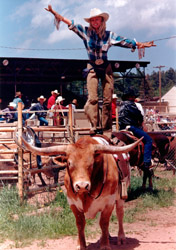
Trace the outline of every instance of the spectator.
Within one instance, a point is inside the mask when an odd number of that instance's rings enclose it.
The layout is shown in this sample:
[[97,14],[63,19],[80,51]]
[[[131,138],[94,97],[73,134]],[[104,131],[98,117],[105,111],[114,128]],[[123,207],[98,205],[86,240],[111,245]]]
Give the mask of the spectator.
[[143,162],[144,160],[143,169],[144,171],[149,172],[149,167],[151,166],[152,150],[152,140],[150,136],[143,130],[142,125],[143,121],[143,117],[140,110],[136,107],[135,101],[136,95],[132,89],[127,89],[122,97],[122,103],[119,112],[118,120],[119,122],[119,126],[120,130],[124,129],[128,129],[128,130],[133,132],[134,136],[138,138],[144,137],[143,141],[144,143],[144,157]]
[[142,100],[140,98],[136,98],[135,101],[135,103],[137,107],[141,112],[141,113],[144,118],[144,110],[140,102]]
[[55,91],[51,91],[51,95],[48,100],[47,107],[48,109],[52,109],[51,108],[55,103],[57,97],[60,93],[59,94],[58,90],[53,90]]
[[7,123],[12,123],[18,120],[17,110],[16,108],[16,104],[14,102],[10,102],[7,108],[3,109],[2,112],[3,113],[4,113],[3,117],[4,117]]
[[13,100],[13,103],[17,104],[16,105],[17,108],[18,106],[19,101],[21,104],[22,102],[22,109],[24,109],[24,102],[22,100],[22,93],[19,91],[20,92],[16,92],[15,97]]
[[[37,98],[38,101],[39,102],[33,105],[31,105],[31,107],[29,111],[37,111],[39,112],[35,112],[35,114],[40,122],[40,126],[48,126],[48,121],[46,120],[47,112],[45,112],[47,109],[46,105],[43,103],[47,100],[46,99],[42,94],[41,96]],[[31,120],[34,116],[34,114],[33,114],[27,119]]]
[[[2,112],[2,98],[0,98],[0,112]],[[0,115],[0,121],[4,121],[5,119],[3,115],[1,113]]]
[[54,110],[54,126],[57,126],[64,125],[64,114],[63,109],[67,109],[67,107],[63,106],[63,101],[65,100],[62,96],[58,96],[60,97],[57,97],[55,105],[52,106],[51,109]]
[[[77,108],[78,104],[77,99],[73,99],[71,103],[72,107],[73,110]],[[69,107],[69,103],[66,107],[68,108]]]
[[118,98],[116,94],[113,94],[112,97],[112,106],[111,104],[112,109],[111,107],[112,113],[112,121],[116,121],[116,117],[117,103],[117,98]]
[[72,109],[76,109],[78,105],[77,99],[73,99],[72,102]]

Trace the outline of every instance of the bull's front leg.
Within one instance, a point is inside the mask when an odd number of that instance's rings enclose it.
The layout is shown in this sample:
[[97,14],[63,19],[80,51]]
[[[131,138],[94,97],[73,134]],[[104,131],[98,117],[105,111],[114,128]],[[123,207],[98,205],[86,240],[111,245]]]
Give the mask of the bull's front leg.
[[86,248],[85,231],[85,225],[86,223],[84,213],[79,211],[74,204],[73,206],[72,204],[71,209],[74,214],[76,219],[76,223],[78,232],[77,249],[78,250],[85,250]]
[[123,223],[124,211],[123,207],[124,205],[124,201],[122,200],[117,200],[116,203],[116,213],[118,220],[119,227],[118,238],[117,244],[120,245],[126,243],[126,239],[123,227]]
[[114,206],[114,205],[112,206],[108,206],[103,210],[101,214],[100,221],[99,223],[102,231],[102,234],[100,242],[100,249],[103,250],[111,250],[110,244],[109,241],[109,223],[110,217],[112,213]]

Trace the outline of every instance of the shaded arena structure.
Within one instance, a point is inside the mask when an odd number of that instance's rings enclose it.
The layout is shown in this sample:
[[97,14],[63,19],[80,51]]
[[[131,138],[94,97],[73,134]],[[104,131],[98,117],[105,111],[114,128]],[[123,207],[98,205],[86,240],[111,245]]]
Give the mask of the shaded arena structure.
[[[87,67],[88,60],[62,59],[52,59],[30,58],[0,57],[0,96],[3,100],[3,106],[7,106],[9,102],[13,100],[16,91],[21,91],[23,94],[23,99],[28,99],[35,103],[36,98],[42,94],[48,99],[53,89],[58,89],[61,94],[69,101],[74,98],[77,98],[79,102],[83,106],[85,101],[87,97],[86,86],[86,81],[83,77],[82,73],[83,69]],[[145,80],[145,69],[150,62],[146,61],[114,61],[110,61],[114,75],[117,78],[118,77],[122,79],[129,78],[129,75],[133,69],[137,69],[138,74],[136,74],[135,78],[140,78]],[[73,90],[74,88],[74,83],[77,81],[81,81],[82,83],[78,93],[75,94]]]

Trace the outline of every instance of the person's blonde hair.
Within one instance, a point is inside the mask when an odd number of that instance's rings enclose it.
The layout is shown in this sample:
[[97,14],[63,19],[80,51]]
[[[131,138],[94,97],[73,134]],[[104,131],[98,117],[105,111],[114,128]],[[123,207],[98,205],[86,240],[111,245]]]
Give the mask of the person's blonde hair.
[[[105,33],[106,29],[106,23],[103,17],[102,16],[102,21],[100,26],[99,29],[98,33],[96,34],[98,35],[100,39],[102,39]],[[89,28],[90,32],[92,30],[96,31],[95,30],[92,26],[90,22]]]

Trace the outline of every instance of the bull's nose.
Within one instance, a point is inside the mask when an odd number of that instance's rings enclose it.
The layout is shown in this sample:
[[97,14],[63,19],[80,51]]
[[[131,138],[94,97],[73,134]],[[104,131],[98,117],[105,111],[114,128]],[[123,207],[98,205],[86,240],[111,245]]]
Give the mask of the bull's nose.
[[90,191],[90,185],[91,187],[90,182],[86,181],[79,181],[81,182],[76,182],[74,185],[74,190],[77,192],[85,192]]

